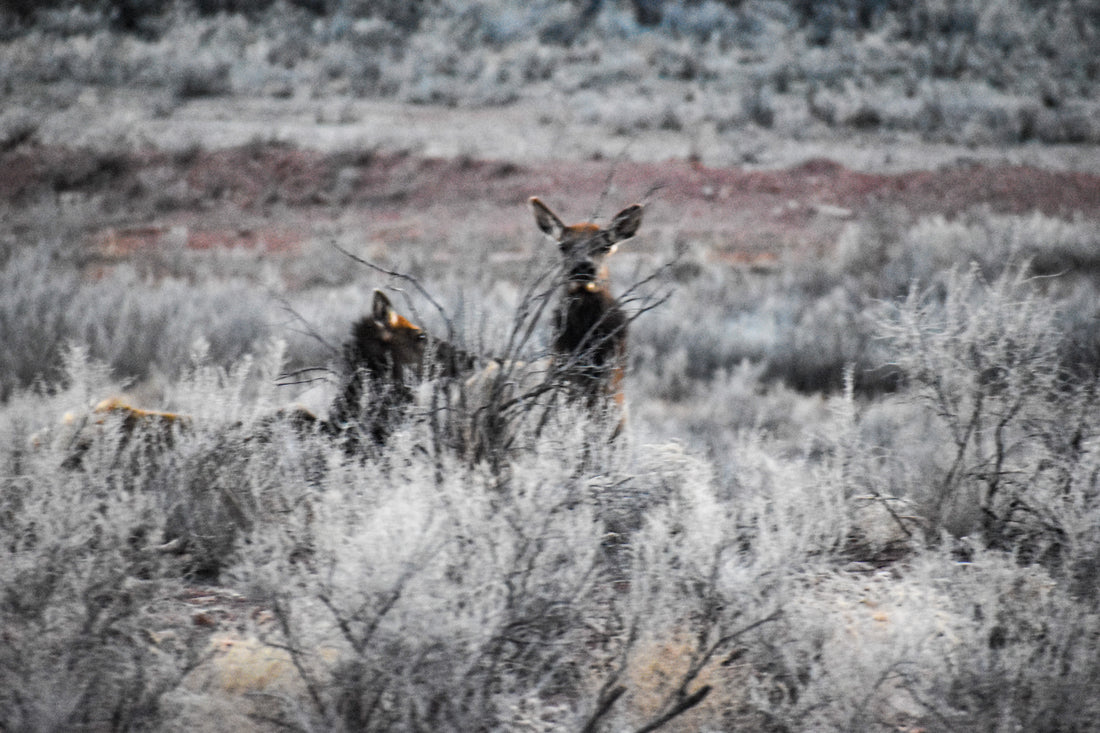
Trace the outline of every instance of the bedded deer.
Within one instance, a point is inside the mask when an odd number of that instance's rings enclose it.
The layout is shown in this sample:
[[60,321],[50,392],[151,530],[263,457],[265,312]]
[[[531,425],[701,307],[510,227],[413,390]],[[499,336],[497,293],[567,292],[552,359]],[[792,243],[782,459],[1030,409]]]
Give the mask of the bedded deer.
[[474,357],[444,340],[435,338],[397,312],[387,296],[380,290],[375,290],[370,314],[353,324],[350,338],[342,348],[341,385],[331,407],[327,423],[332,431],[347,434],[350,448],[358,446],[355,434],[367,434],[376,443],[384,442],[394,422],[415,397],[415,385],[433,379],[458,377],[471,371],[474,365]]
[[553,358],[555,375],[571,387],[572,391],[592,408],[604,406],[608,397],[621,409],[624,401],[622,386],[626,360],[628,318],[611,290],[606,258],[616,250],[618,243],[633,237],[639,229],[643,212],[643,205],[635,204],[627,207],[614,216],[607,228],[588,222],[566,226],[538,197],[529,200],[538,228],[557,242],[563,259],[563,284],[561,297],[553,316]]
[[[59,430],[67,452],[61,467],[72,469],[80,467],[86,454],[91,448],[95,440],[107,431],[111,425],[116,426],[118,431],[115,447],[116,454],[115,459],[131,448],[132,443],[139,441],[140,455],[145,461],[174,446],[178,432],[189,429],[191,422],[190,416],[176,413],[141,409],[133,406],[118,396],[102,400],[86,413],[68,412],[63,416]],[[32,445],[37,446],[48,441],[54,429],[46,429],[32,436]]]
[[[333,435],[341,432],[351,424],[370,423],[375,435],[379,435],[399,406],[412,400],[411,385],[431,374],[457,374],[460,360],[469,358],[446,342],[432,339],[421,329],[396,312],[385,294],[375,290],[371,314],[353,324],[350,340],[343,345],[340,389],[334,398],[320,390],[307,392],[308,397],[276,411],[258,423],[261,432],[255,437],[264,438],[263,430],[280,420],[286,420],[303,431],[318,428]],[[138,435],[155,450],[173,447],[179,432],[188,432],[194,421],[190,415],[138,408],[125,399],[117,396],[101,401],[87,414],[68,413],[63,420],[63,427],[71,434],[72,452],[66,463],[78,466],[96,434],[93,428],[103,429],[111,421],[118,423],[121,449]],[[368,390],[380,396],[378,408],[365,422],[360,413],[363,396]],[[34,439],[42,443],[47,436],[43,433]],[[433,363],[425,364],[430,356]]]
[[[383,442],[394,421],[415,398],[414,388],[425,380],[465,375],[473,369],[474,358],[445,341],[434,338],[396,312],[385,293],[375,290],[371,313],[354,323],[349,340],[343,345],[341,379],[335,397],[330,389],[311,389],[292,403],[246,425],[239,422],[219,427],[246,442],[268,442],[276,425],[284,422],[303,434],[316,431],[335,437],[346,437],[349,450],[362,446],[360,436],[368,435],[377,442]],[[40,447],[56,439],[64,440],[66,455],[61,465],[71,469],[82,467],[86,455],[96,442],[105,438],[114,440],[115,460],[138,449],[143,460],[154,463],[161,453],[174,449],[181,435],[191,432],[197,421],[192,415],[139,408],[123,397],[117,396],[102,400],[88,411],[66,413],[58,427],[41,430],[30,438],[32,447]]]
[[[181,438],[195,430],[198,421],[192,415],[137,407],[126,398],[117,395],[100,401],[88,412],[66,412],[58,428],[59,438],[65,441],[67,454],[61,465],[70,469],[82,467],[85,455],[97,440],[111,439],[116,461],[127,453],[134,454],[148,464],[156,463],[160,456],[176,448]],[[297,429],[309,429],[317,422],[318,418],[303,406],[290,406],[278,410],[257,420],[247,428],[241,420],[225,424],[203,424],[204,429],[222,431],[226,435],[245,442],[270,440],[270,429],[278,422],[285,421]],[[32,446],[38,447],[52,438],[53,429],[46,429],[32,436]]]

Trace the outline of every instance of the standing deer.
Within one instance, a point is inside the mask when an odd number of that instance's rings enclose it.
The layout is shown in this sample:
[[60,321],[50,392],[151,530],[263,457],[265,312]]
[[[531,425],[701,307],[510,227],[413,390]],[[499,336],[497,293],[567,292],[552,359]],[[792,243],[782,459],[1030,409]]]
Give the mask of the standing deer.
[[643,212],[643,205],[635,204],[620,211],[606,228],[587,222],[568,226],[535,196],[529,200],[538,228],[558,242],[563,261],[563,286],[560,301],[553,315],[554,338],[553,343],[554,372],[593,408],[601,406],[608,396],[621,408],[623,404],[622,382],[625,369],[628,319],[611,290],[606,258],[616,250],[618,243],[633,237],[639,228]]

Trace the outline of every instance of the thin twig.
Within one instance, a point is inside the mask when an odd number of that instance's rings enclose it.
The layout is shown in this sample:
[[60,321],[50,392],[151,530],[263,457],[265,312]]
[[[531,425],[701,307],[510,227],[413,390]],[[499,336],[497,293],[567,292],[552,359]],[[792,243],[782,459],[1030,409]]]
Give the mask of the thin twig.
[[636,733],[649,733],[656,730],[693,707],[697,705],[709,694],[712,689],[711,685],[705,685],[691,695],[685,698],[665,714],[637,730]]
[[332,353],[338,353],[338,348],[334,346],[318,332],[308,320],[294,309],[286,298],[282,296],[274,296],[276,300],[284,311],[288,312],[293,318],[302,324],[305,330],[298,332],[311,337],[322,345]]
[[620,685],[606,691],[602,691],[595,710],[582,729],[582,733],[595,733],[598,729],[600,721],[610,710],[616,701],[626,692],[626,688]]
[[316,709],[323,718],[327,718],[327,708],[320,693],[318,682],[305,667],[302,659],[303,653],[298,647],[290,644],[293,634],[290,624],[289,611],[280,599],[276,599],[272,606],[273,613],[284,636],[288,640],[288,644],[282,645],[265,640],[265,644],[274,648],[280,648],[288,652],[292,663],[306,688],[308,694]]
[[679,701],[666,713],[639,729],[636,733],[650,733],[696,705],[704,699],[711,689],[710,685],[705,685],[690,696],[686,693],[687,687],[692,683],[718,651],[738,638],[763,625],[776,620],[782,616],[782,609],[776,609],[766,616],[718,639],[707,648],[700,657],[691,664],[681,680],[679,686],[670,694],[665,706],[674,699]]
[[658,181],[651,186],[642,197],[642,204],[648,207],[650,198],[659,191],[667,187],[668,184],[662,181]]
[[[283,372],[276,377],[276,386],[289,386],[303,384],[309,384],[321,381],[329,381],[328,377],[337,373],[328,367],[306,367],[288,372]],[[304,375],[315,372],[323,372],[323,375],[304,378]]]
[[630,138],[615,158],[610,167],[603,187],[589,219],[591,221],[595,221],[607,198],[610,193],[613,181],[621,164],[625,161],[627,153],[634,140]]
[[639,635],[639,617],[636,611],[632,618],[626,640],[621,652],[618,666],[603,684],[597,699],[597,705],[596,709],[582,730],[583,733],[595,733],[598,729],[601,718],[607,714],[613,705],[625,691],[625,687],[617,683],[626,669],[630,654]]
[[433,306],[443,319],[447,329],[447,341],[454,341],[454,327],[453,322],[443,307],[420,282],[416,277],[399,271],[388,269],[354,254],[332,241],[331,246],[335,249],[356,262],[378,272],[410,283],[422,297],[423,297]]

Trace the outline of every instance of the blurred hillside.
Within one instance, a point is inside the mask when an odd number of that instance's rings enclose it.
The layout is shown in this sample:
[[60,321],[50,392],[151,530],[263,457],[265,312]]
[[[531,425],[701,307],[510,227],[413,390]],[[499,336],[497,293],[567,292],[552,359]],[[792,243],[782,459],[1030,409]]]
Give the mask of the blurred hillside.
[[[699,138],[732,136],[750,129],[767,129],[797,140],[845,135],[917,135],[922,141],[1005,146],[1028,142],[1080,144],[1100,142],[1098,78],[1100,74],[1100,4],[1095,0],[983,2],[979,0],[767,0],[602,2],[597,0],[378,2],[336,0],[183,0],[169,4],[142,0],[5,0],[0,10],[0,85],[6,96],[31,108],[51,100],[20,93],[45,83],[145,90],[160,115],[168,118],[185,100],[230,95],[316,99],[388,99],[406,103],[495,109],[526,99],[544,103],[543,124],[597,124],[624,138],[654,129]],[[9,145],[21,127],[7,120],[1,142]]]

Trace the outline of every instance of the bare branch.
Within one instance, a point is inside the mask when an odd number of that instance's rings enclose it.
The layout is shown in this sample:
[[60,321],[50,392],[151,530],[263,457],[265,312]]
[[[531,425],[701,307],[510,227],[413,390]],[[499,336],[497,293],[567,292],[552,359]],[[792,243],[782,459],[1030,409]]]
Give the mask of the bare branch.
[[[701,702],[710,691],[711,686],[706,685],[690,695],[687,694],[687,689],[719,650],[727,646],[738,638],[763,625],[776,620],[782,616],[782,609],[776,609],[766,616],[719,638],[704,649],[697,649],[695,653],[702,652],[691,664],[685,673],[676,689],[670,693],[662,708],[669,706],[672,701],[676,701],[666,712],[637,731],[637,733],[646,733],[657,729]],[[700,647],[704,644],[704,639],[699,640]],[[703,635],[710,635],[705,631]]]
[[302,651],[289,643],[294,636],[290,622],[290,612],[279,598],[272,605],[272,611],[284,636],[289,641],[285,646],[265,640],[264,643],[275,648],[282,648],[290,654],[291,661],[304,685],[315,708],[323,717],[327,717],[327,708],[321,695],[319,683],[305,667],[302,657]]
[[616,156],[612,162],[600,194],[595,205],[589,220],[593,221],[597,220],[598,215],[611,191],[613,181],[621,164],[627,160],[627,153],[634,141],[634,137],[630,137],[626,142],[621,151]]
[[650,187],[642,197],[642,203],[647,206],[649,205],[649,201],[654,194],[667,187],[668,184],[662,181],[657,181]]
[[285,297],[273,295],[283,310],[290,314],[294,319],[303,325],[304,330],[295,330],[314,339],[332,353],[338,353],[338,348],[333,345],[318,332],[308,320],[294,309]]
[[[434,307],[444,321],[447,331],[447,340],[451,342],[454,338],[454,327],[453,322],[443,307],[420,282],[417,278],[409,274],[386,268],[356,255],[345,249],[333,241],[330,246],[356,262],[382,274],[408,282],[423,297]],[[409,304],[415,315],[415,305],[409,300]]]
[[[309,384],[321,381],[328,381],[329,376],[337,374],[333,370],[327,367],[303,367],[305,368],[282,373],[277,376],[276,381],[276,386],[289,386],[301,384]],[[322,373],[317,376],[305,377],[305,375],[318,372]]]
[[616,701],[626,692],[626,687],[621,686],[616,686],[609,690],[602,691],[595,710],[582,729],[582,733],[596,733],[599,727],[600,721],[610,710]]
[[705,685],[691,695],[683,699],[666,713],[653,721],[638,729],[636,733],[649,733],[662,727],[675,718],[699,704],[710,692],[712,688],[710,685]]

